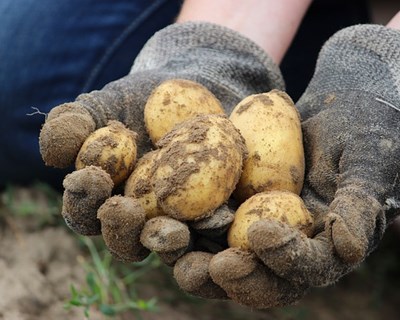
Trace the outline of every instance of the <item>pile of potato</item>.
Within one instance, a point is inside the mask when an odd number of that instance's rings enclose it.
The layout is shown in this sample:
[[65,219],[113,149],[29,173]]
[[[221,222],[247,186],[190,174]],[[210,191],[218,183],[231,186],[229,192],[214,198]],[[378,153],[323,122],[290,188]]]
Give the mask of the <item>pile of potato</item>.
[[[129,261],[138,260],[155,250],[173,265],[177,251],[181,255],[188,250],[192,241],[196,239],[198,247],[204,247],[213,252],[223,249],[225,244],[251,251],[247,238],[247,230],[253,222],[262,219],[274,219],[298,228],[308,236],[312,236],[314,226],[312,217],[299,196],[302,189],[305,169],[301,127],[299,115],[290,97],[284,92],[276,90],[247,97],[239,103],[228,117],[217,98],[203,86],[189,80],[173,79],[164,82],[153,91],[144,109],[144,119],[149,136],[154,145],[155,149],[136,160],[136,134],[117,121],[111,121],[108,126],[92,133],[83,144],[76,161],[77,171],[68,176],[64,184],[65,188],[63,214],[72,229],[83,234],[102,234],[109,249],[119,259]],[[87,194],[94,185],[99,185],[90,197],[86,199],[94,212],[85,212],[82,208],[76,209],[80,194]],[[81,173],[92,180],[77,183],[75,178]],[[159,235],[165,230],[165,238]],[[148,235],[158,235],[144,237],[143,232]],[[124,194],[111,196],[116,193]]]

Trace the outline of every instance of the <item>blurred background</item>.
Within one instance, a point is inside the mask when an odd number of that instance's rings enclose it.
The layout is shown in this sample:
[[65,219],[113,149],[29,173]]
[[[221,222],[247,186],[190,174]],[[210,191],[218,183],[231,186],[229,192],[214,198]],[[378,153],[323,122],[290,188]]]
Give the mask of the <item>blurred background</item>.
[[[68,230],[60,216],[61,194],[45,183],[37,182],[28,187],[8,185],[0,194],[0,319],[11,320],[96,319],[161,319],[166,320],[257,319],[319,319],[323,320],[340,319],[398,319],[400,300],[400,229],[397,224],[389,227],[380,246],[358,270],[348,275],[336,284],[325,288],[315,288],[295,306],[260,311],[247,308],[228,301],[208,301],[188,296],[178,289],[171,274],[171,269],[166,267],[153,255],[139,264],[122,264],[112,259],[100,238],[82,238]],[[399,0],[370,0],[370,16],[375,23],[385,24],[400,7]]]

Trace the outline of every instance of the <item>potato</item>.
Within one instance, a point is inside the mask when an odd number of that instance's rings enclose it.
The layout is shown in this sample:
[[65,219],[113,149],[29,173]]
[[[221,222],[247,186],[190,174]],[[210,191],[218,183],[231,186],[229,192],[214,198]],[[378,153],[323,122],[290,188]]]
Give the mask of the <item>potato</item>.
[[144,109],[144,117],[146,128],[152,141],[154,144],[177,124],[201,114],[224,114],[224,111],[218,99],[205,87],[193,81],[181,79],[171,79],[163,82],[154,90],[148,99]]
[[300,194],[303,185],[305,168],[301,126],[298,112],[289,96],[284,92],[277,90],[273,90],[267,93],[252,95],[242,100],[234,109],[229,118],[239,130],[245,140],[248,151],[248,157],[244,164],[243,172],[234,194],[237,199],[242,202],[257,193],[270,190],[286,190]]
[[200,115],[178,125],[158,143],[160,150],[157,157],[153,180],[154,191],[164,212],[170,216],[179,220],[195,220],[209,216],[220,206],[227,201],[234,189],[240,176],[243,162],[246,152],[244,142],[238,131],[225,116],[217,115]]
[[147,220],[157,216],[163,215],[165,214],[159,205],[151,183],[152,171],[153,166],[158,153],[158,151],[151,151],[146,154],[138,160],[134,170],[127,180],[125,186],[124,195],[135,198],[139,201],[143,208],[145,212]]
[[238,247],[247,250],[250,248],[247,232],[253,222],[263,219],[270,219],[280,221],[297,228],[311,238],[314,230],[314,221],[312,216],[305,206],[302,199],[297,195],[288,191],[281,191],[277,190],[267,192],[259,193],[251,197],[239,206],[235,214],[234,220],[228,232],[228,243],[230,247]]
[[106,127],[101,128],[93,132],[84,142],[77,156],[75,164],[77,170],[91,165],[100,167],[110,175],[115,185],[118,185],[128,178],[134,168],[137,152],[136,140],[137,134],[127,128],[121,123],[117,121],[109,121]]

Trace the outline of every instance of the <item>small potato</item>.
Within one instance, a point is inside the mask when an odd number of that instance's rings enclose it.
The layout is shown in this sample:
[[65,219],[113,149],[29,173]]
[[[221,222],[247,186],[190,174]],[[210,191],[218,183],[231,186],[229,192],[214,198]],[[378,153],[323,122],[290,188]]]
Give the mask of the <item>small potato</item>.
[[91,165],[100,167],[110,175],[115,185],[121,184],[131,173],[135,164],[137,153],[136,138],[137,134],[127,128],[121,123],[117,121],[109,121],[108,125],[93,132],[84,142],[77,156],[75,164],[77,170]]
[[177,126],[158,143],[160,150],[157,157],[153,180],[154,191],[164,212],[170,216],[179,220],[197,220],[212,215],[215,210],[228,200],[236,185],[241,173],[243,161],[246,154],[244,142],[238,131],[225,116],[217,115],[200,115]]
[[147,220],[165,214],[159,205],[151,183],[152,171],[156,157],[157,157],[158,151],[152,151],[146,154],[138,160],[134,170],[127,180],[125,186],[124,192],[125,196],[136,198],[140,203],[145,211]]
[[242,175],[234,193],[235,198],[242,202],[257,193],[272,190],[286,190],[300,194],[303,185],[305,168],[301,126],[298,112],[289,96],[284,92],[277,90],[273,90],[267,93],[252,95],[241,101],[234,109],[229,119],[239,130],[245,140],[248,151],[248,157],[245,162]]
[[228,232],[228,243],[230,247],[238,247],[247,250],[250,248],[247,232],[253,222],[263,219],[270,219],[280,221],[297,228],[311,238],[314,230],[314,221],[312,216],[305,206],[302,199],[297,195],[291,192],[285,191],[271,191],[256,194],[244,202],[236,211],[234,220]]
[[179,79],[171,79],[163,82],[154,90],[148,99],[144,109],[144,119],[147,130],[151,139],[154,144],[177,124],[201,114],[224,114],[224,111],[218,99],[205,87],[198,83],[189,80]]

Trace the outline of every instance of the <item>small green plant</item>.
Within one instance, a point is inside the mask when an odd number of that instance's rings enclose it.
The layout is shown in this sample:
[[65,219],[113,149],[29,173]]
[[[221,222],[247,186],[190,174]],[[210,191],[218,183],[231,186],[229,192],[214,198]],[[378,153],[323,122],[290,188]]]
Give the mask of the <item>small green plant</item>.
[[100,250],[93,239],[85,237],[79,238],[87,248],[90,254],[90,258],[86,260],[82,257],[82,264],[86,273],[86,283],[79,290],[76,286],[71,285],[70,290],[71,296],[69,300],[65,305],[66,309],[77,307],[83,308],[85,319],[89,319],[91,309],[96,309],[106,316],[112,317],[128,311],[135,314],[137,319],[141,319],[141,312],[146,311],[152,312],[157,311],[157,300],[154,298],[148,300],[140,299],[137,292],[137,282],[143,275],[151,270],[160,266],[160,262],[155,255],[151,255],[142,262],[128,265],[113,261],[111,254],[104,248]]
[[37,226],[40,227],[47,225],[59,224],[61,221],[60,213],[62,204],[62,194],[53,189],[52,187],[44,183],[37,182],[28,188],[11,185],[7,185],[5,189],[1,194],[0,200],[3,209],[1,213],[18,218],[33,218]]

